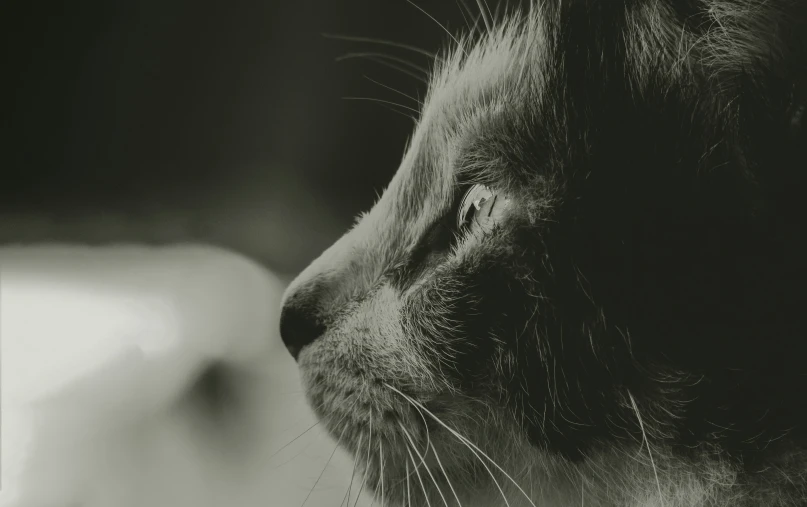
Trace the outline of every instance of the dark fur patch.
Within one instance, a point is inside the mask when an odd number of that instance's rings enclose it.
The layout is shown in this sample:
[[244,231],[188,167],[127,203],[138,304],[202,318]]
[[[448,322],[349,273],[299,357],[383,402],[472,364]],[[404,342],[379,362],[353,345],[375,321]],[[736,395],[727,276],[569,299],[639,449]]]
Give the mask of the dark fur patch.
[[[723,492],[688,493],[694,506],[744,497],[749,505],[796,505],[805,492],[807,417],[807,290],[807,211],[802,194],[805,188],[804,77],[807,73],[807,3],[794,1],[708,0],[578,1],[551,2],[505,19],[501,35],[487,35],[447,56],[435,80],[419,131],[386,198],[290,289],[288,301],[321,271],[336,281],[325,293],[340,294],[339,283],[361,271],[376,273],[364,281],[365,296],[389,286],[399,297],[396,323],[379,323],[422,369],[422,378],[401,378],[401,385],[422,387],[412,395],[446,415],[462,410],[461,399],[483,402],[499,421],[514,421],[536,453],[585,471],[600,456],[646,447],[662,453],[662,476],[674,477],[672,470],[731,470],[738,479]],[[509,195],[513,209],[492,232],[473,238],[452,229],[458,190],[481,182]],[[324,332],[323,352],[354,342],[352,360],[372,364],[384,348],[373,335],[344,333],[353,318],[366,323],[373,316],[356,311],[373,303],[371,299],[341,305],[339,324]],[[600,491],[614,506],[636,492],[623,484],[619,494]],[[669,478],[669,499],[682,483]],[[663,495],[655,464],[658,495]]]

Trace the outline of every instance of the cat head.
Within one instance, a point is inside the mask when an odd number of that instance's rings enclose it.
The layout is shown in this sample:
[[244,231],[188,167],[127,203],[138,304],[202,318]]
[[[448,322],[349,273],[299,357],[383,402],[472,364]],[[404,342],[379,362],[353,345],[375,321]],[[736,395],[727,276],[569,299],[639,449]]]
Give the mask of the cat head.
[[[804,299],[787,294],[802,281],[797,186],[803,179],[803,86],[807,38],[797,30],[807,11],[799,2],[637,0],[621,2],[548,2],[509,12],[492,27],[466,36],[438,58],[421,115],[397,173],[374,207],[291,283],[282,302],[281,335],[299,365],[308,401],[329,432],[363,469],[367,487],[392,505],[425,501],[489,506],[505,497],[515,505],[577,497],[588,488],[605,504],[686,490],[692,499],[712,497],[734,486],[743,466],[766,461],[759,442],[787,434],[802,420],[789,401],[798,364],[792,338],[805,329],[799,315]],[[793,372],[777,382],[763,383],[773,372]],[[708,481],[692,475],[703,468],[711,471]]]

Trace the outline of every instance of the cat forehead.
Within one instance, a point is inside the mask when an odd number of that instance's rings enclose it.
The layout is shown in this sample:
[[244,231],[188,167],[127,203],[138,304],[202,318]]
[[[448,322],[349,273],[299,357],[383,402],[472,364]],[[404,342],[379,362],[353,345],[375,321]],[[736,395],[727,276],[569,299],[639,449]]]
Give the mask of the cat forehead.
[[514,16],[479,38],[469,37],[458,39],[448,52],[437,59],[423,114],[423,123],[435,121],[443,122],[448,129],[461,127],[467,121],[469,112],[499,107],[507,103],[518,102],[539,90],[549,57],[549,48],[544,19],[540,8],[534,7],[527,16]]
[[458,39],[447,54],[438,57],[419,121],[400,167],[388,190],[391,198],[399,204],[399,211],[411,218],[414,213],[430,215],[439,214],[450,202],[462,173],[475,172],[475,179],[494,179],[488,170],[505,158],[508,145],[515,149],[512,127],[521,124],[525,116],[530,116],[529,104],[537,104],[545,82],[545,66],[548,61],[546,34],[540,13],[536,7],[528,16],[514,17],[477,40],[472,38]]
[[390,242],[412,244],[438,216],[445,214],[453,203],[458,183],[476,182],[504,187],[508,191],[552,177],[568,164],[575,153],[585,149],[586,133],[603,131],[620,118],[587,114],[591,109],[603,109],[600,91],[617,86],[624,96],[615,97],[628,103],[631,95],[641,101],[644,92],[654,86],[653,75],[664,75],[666,88],[684,87],[698,67],[694,62],[720,62],[719,47],[692,47],[694,35],[684,31],[676,7],[657,0],[631,2],[570,2],[530,3],[528,10],[508,16],[494,27],[454,41],[449,50],[437,58],[422,112],[398,171],[376,207],[367,227],[389,229]]
[[531,102],[538,102],[545,82],[546,66],[549,61],[549,46],[541,10],[536,7],[526,16],[514,16],[477,40],[472,37],[457,40],[447,53],[437,58],[417,133],[423,132],[423,140],[429,143],[441,143],[453,163],[468,148],[479,147],[477,141],[490,135],[499,124],[515,122]]

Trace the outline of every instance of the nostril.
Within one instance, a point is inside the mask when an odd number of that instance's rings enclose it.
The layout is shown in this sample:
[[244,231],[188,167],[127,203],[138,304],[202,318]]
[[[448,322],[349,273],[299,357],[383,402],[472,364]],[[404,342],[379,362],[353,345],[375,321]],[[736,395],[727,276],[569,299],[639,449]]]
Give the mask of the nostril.
[[280,323],[280,332],[282,340],[293,357],[296,361],[302,348],[316,340],[325,330],[325,326],[321,324],[315,313],[310,306],[304,305],[296,305],[289,301],[281,310]]

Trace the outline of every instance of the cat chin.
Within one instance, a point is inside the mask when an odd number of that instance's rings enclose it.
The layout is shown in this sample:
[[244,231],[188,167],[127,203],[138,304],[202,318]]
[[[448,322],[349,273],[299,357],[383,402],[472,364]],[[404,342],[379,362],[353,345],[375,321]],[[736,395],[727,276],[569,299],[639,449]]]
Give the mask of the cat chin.
[[[451,507],[524,507],[581,505],[603,507],[646,507],[710,505],[746,505],[744,495],[735,489],[738,479],[737,473],[726,463],[706,459],[694,462],[675,459],[658,448],[655,462],[649,459],[647,451],[637,446],[617,452],[606,450],[592,454],[585,463],[572,463],[552,456],[528,444],[508,456],[502,450],[508,446],[503,442],[502,448],[493,451],[498,458],[495,462],[490,455],[476,456],[468,462],[464,456],[455,461],[450,453],[440,453],[442,462],[438,463],[432,454],[424,460],[414,457],[417,468],[412,465],[413,460],[385,464],[383,482],[378,465],[359,459],[360,466],[367,469],[356,476],[387,507],[418,505],[447,505]],[[773,492],[766,505],[779,505]],[[512,472],[506,475],[502,467]],[[440,476],[442,469],[449,473]],[[384,496],[380,493],[383,484]]]

